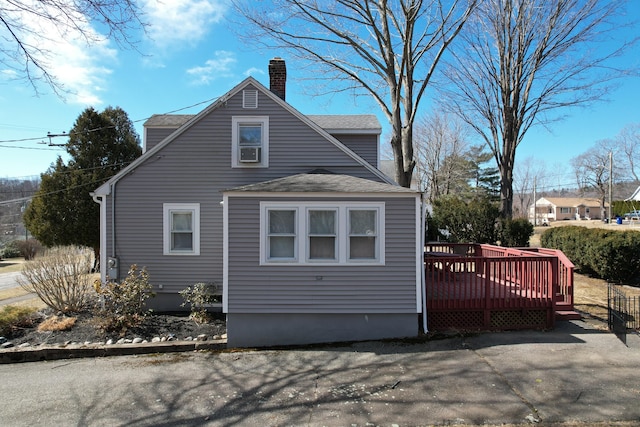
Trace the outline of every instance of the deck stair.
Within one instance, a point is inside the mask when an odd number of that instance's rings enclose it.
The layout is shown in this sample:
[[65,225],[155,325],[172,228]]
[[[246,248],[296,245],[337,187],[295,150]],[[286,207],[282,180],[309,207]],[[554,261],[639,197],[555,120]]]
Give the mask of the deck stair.
[[578,312],[574,310],[573,304],[568,303],[564,302],[564,296],[561,294],[557,294],[556,297],[555,314],[555,318],[557,321],[580,320],[582,316]]

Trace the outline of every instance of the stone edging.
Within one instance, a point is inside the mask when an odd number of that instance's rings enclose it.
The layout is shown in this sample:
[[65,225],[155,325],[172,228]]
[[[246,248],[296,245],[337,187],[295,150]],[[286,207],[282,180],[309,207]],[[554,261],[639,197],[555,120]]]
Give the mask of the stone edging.
[[7,349],[0,352],[0,364],[17,363],[93,357],[102,357],[161,353],[184,352],[202,350],[223,350],[227,348],[227,342],[224,338],[220,340],[196,341],[170,341],[155,343],[96,345],[69,345],[56,347]]

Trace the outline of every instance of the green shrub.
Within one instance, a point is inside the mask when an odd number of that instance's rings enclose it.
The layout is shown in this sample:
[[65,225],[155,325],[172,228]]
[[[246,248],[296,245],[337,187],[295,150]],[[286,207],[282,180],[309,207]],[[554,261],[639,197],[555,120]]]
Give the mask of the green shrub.
[[622,232],[613,232],[597,236],[599,242],[590,248],[590,258],[591,266],[596,275],[608,281],[616,283],[638,283],[640,279],[640,234],[633,231],[626,231]]
[[529,241],[534,232],[534,227],[528,219],[522,218],[516,219],[505,219],[501,220],[500,239],[501,245],[507,247],[529,247]]
[[153,296],[152,286],[149,282],[149,276],[145,267],[140,271],[135,264],[130,267],[126,278],[120,283],[109,281],[103,283],[99,280],[94,281],[94,287],[101,299],[97,309],[97,314],[99,326],[108,331],[119,331],[123,333],[129,328],[140,324],[151,311],[146,306],[146,301]]
[[0,336],[11,337],[14,330],[21,328],[34,326],[36,309],[29,307],[21,307],[8,305],[0,308]]
[[205,322],[209,320],[209,316],[207,310],[207,306],[218,301],[218,297],[216,293],[217,288],[215,284],[211,283],[204,283],[200,282],[193,285],[193,288],[188,287],[179,293],[185,301],[180,306],[184,307],[188,304],[190,305],[191,311],[190,317],[197,322]]
[[457,197],[445,196],[434,201],[432,221],[431,226],[436,228],[445,241],[456,243],[486,243],[493,244],[497,242],[498,230],[496,226],[499,215],[499,207],[487,197],[476,197],[467,201]]
[[93,251],[88,248],[73,246],[61,246],[48,249],[43,256],[31,261],[24,263],[21,277],[18,278],[18,282],[22,288],[31,293],[35,293],[51,309],[65,313],[76,313],[85,310],[88,306],[92,291],[90,272],[93,264]]
[[7,243],[0,254],[0,258],[17,258],[21,256],[20,250],[18,245],[19,241],[15,240]]
[[541,237],[541,243],[543,247],[559,249],[570,259],[581,273],[594,275],[608,281],[618,283],[640,283],[640,233],[633,231],[625,231],[598,229],[592,229],[576,226],[550,228]]

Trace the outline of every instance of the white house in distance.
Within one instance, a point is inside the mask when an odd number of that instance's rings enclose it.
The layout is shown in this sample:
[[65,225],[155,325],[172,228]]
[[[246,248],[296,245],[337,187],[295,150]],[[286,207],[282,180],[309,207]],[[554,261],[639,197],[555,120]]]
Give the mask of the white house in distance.
[[[560,198],[550,197],[548,198],[542,197],[529,207],[529,220],[536,225],[541,225],[552,221],[565,220],[579,220],[602,219],[603,215],[599,199],[595,198]],[[605,208],[609,206],[605,202]]]

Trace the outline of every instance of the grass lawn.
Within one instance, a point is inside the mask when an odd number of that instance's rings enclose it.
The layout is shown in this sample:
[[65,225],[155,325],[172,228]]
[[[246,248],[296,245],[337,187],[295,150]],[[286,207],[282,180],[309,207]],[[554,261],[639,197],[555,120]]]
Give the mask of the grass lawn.
[[21,271],[22,270],[22,266],[25,261],[21,258],[13,258],[7,259],[0,260],[0,274],[5,273]]
[[[3,259],[0,263],[0,274],[4,273],[17,272],[21,271],[24,263],[25,262],[23,258],[14,258],[10,259]],[[2,301],[27,295],[30,293],[19,287],[4,290],[0,290],[0,306]],[[33,308],[37,310],[45,308],[44,304],[38,297],[34,296],[31,298],[15,302],[10,305],[18,307],[26,307]]]

